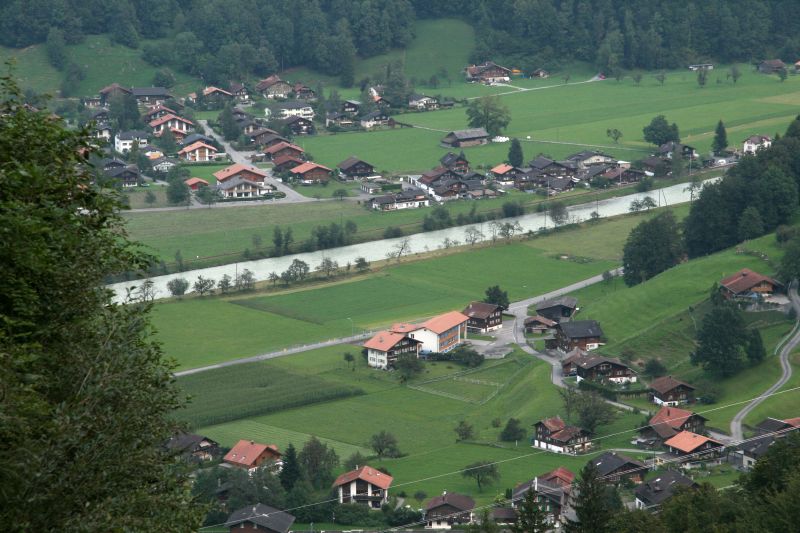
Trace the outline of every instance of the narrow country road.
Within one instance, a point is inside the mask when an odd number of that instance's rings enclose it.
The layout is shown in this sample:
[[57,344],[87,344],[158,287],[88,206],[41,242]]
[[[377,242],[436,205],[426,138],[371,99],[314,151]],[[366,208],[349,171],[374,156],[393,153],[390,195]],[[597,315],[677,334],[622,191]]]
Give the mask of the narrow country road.
[[[782,372],[780,379],[762,394],[744,407],[740,412],[735,415],[730,424],[731,438],[735,441],[739,441],[743,439],[742,423],[746,416],[769,396],[785,385],[792,375],[792,368],[789,358],[790,355],[800,343],[800,321],[798,321],[792,330],[785,339],[779,355]],[[795,281],[789,285],[788,295],[792,306],[796,313],[800,316],[800,298],[797,291],[797,282]]]

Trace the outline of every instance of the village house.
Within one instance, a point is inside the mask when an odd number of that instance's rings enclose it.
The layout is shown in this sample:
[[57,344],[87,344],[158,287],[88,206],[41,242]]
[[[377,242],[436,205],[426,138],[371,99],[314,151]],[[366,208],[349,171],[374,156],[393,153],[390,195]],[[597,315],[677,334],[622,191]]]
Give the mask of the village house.
[[703,434],[705,431],[705,426],[706,418],[690,411],[671,406],[663,406],[649,421],[649,425],[639,429],[639,441],[651,447],[656,447],[660,446],[667,440],[673,437],[683,431],[689,431],[698,434]]
[[393,325],[389,330],[393,332],[407,334],[411,337],[422,342],[419,353],[447,353],[466,341],[466,325],[468,321],[468,317],[457,311],[452,311],[432,318],[420,324],[414,324],[402,323]]
[[591,166],[598,165],[615,163],[616,161],[613,157],[598,151],[583,151],[567,156],[565,160],[577,164],[578,170],[583,170]]
[[188,135],[183,139],[182,139],[181,143],[184,147],[192,144],[198,141],[201,141],[207,144],[214,146],[216,145],[216,141],[212,138],[200,133],[195,132]]
[[111,99],[115,96],[119,95],[132,94],[130,88],[125,87],[115,82],[101,89],[99,92],[100,101],[102,106],[108,106]]
[[201,141],[198,141],[183,148],[178,152],[178,156],[185,161],[194,162],[206,162],[214,160],[217,154],[217,149],[213,146],[207,144]]
[[228,91],[214,86],[210,86],[203,89],[202,93],[203,97],[207,100],[222,102],[229,101],[234,99],[234,95]]
[[512,492],[512,508],[518,508],[528,492],[533,490],[536,496],[536,500],[541,511],[545,513],[547,523],[558,528],[562,523],[562,517],[569,506],[571,491],[571,487],[575,477],[574,473],[563,467],[559,467],[552,471],[536,477],[515,487]]
[[426,529],[447,530],[451,529],[455,526],[461,526],[473,523],[474,519],[473,510],[475,506],[475,502],[471,497],[456,493],[449,493],[446,491],[441,495],[433,498],[426,504],[424,517]]
[[191,121],[171,114],[167,114],[150,122],[149,125],[153,130],[154,136],[161,136],[165,130],[171,131],[175,134],[182,135],[186,135],[188,131],[194,127],[194,123]]
[[438,109],[439,105],[438,101],[436,98],[417,93],[413,93],[409,96],[408,105],[409,108],[421,111]]
[[386,112],[380,109],[378,109],[360,117],[359,122],[361,127],[365,129],[371,129],[378,126],[389,126],[392,120]]
[[112,167],[104,170],[105,176],[117,182],[124,188],[136,187],[141,183],[141,179],[138,168],[134,165],[128,165],[123,167]]
[[687,403],[694,403],[695,399],[695,387],[673,378],[672,376],[663,376],[653,380],[650,384],[650,397],[652,402],[658,405],[667,406],[675,406]]
[[250,95],[249,91],[245,85],[241,83],[237,82],[231,82],[229,86],[229,91],[239,103],[248,103],[250,100]]
[[154,171],[166,174],[173,168],[179,164],[179,161],[168,157],[160,157],[151,161],[151,166]]
[[671,160],[675,152],[678,152],[681,157],[685,159],[698,159],[698,154],[695,148],[691,146],[672,141],[662,144],[659,148],[659,152],[660,156]]
[[482,180],[478,179],[472,180],[460,178],[456,179],[439,181],[434,187],[429,188],[429,193],[434,200],[441,202],[465,198],[470,199],[476,199],[496,196],[496,192],[490,189],[485,188]]
[[177,116],[178,112],[170,108],[163,105],[157,105],[149,108],[148,109],[143,116],[143,120],[149,123],[154,120],[162,117],[166,115],[173,115]]
[[267,147],[273,144],[286,140],[275,131],[271,129],[263,127],[261,127],[248,134],[248,140],[258,147]]
[[204,436],[185,432],[178,432],[172,437],[167,442],[165,446],[167,450],[173,453],[195,461],[209,461],[214,459],[220,453],[219,444],[215,441]]
[[105,122],[100,123],[96,123],[91,129],[91,136],[96,139],[99,139],[105,141],[110,141],[112,134],[112,130],[109,124]]
[[359,114],[361,106],[361,102],[356,100],[346,100],[342,102],[340,110],[344,113],[350,114],[351,116],[355,116]]
[[312,162],[305,162],[289,170],[289,173],[293,179],[297,180],[303,184],[308,184],[325,182],[330,179],[332,172],[328,167]]
[[360,159],[355,156],[350,156],[350,157],[341,162],[337,166],[339,175],[341,178],[350,180],[367,178],[375,175],[375,170],[374,166],[365,161]]
[[537,176],[549,177],[574,177],[577,173],[577,163],[572,162],[558,161],[542,156],[539,156],[528,162],[528,166],[531,170],[531,173]]
[[497,182],[512,184],[515,182],[516,176],[522,172],[519,168],[513,166],[502,162],[501,164],[497,165],[490,170],[490,173]]
[[340,504],[352,503],[365,505],[372,509],[379,510],[383,504],[388,503],[389,489],[393,481],[393,477],[369,466],[363,466],[339,476],[332,485],[337,494],[337,499]]
[[615,452],[606,452],[601,455],[589,461],[594,465],[603,482],[616,484],[623,480],[628,480],[636,484],[641,483],[648,469],[646,465],[640,461]]
[[656,478],[645,482],[638,486],[634,491],[635,499],[635,508],[642,510],[653,510],[659,507],[674,495],[677,489],[682,488],[695,488],[700,486],[690,478],[675,470],[668,470],[658,474]]
[[758,71],[765,74],[774,74],[786,69],[786,65],[782,60],[778,59],[763,60],[758,66]]
[[534,424],[534,434],[532,440],[532,446],[559,453],[573,454],[586,452],[591,448],[592,444],[589,438],[588,432],[576,426],[568,426],[560,417],[556,417],[540,420]]
[[208,181],[198,177],[192,177],[185,180],[184,179],[184,183],[189,187],[189,189],[195,192],[199,190],[202,187],[208,187],[209,185]]
[[503,310],[501,306],[495,304],[475,301],[471,303],[461,312],[469,318],[467,325],[467,330],[479,333],[487,333],[502,328],[503,324],[502,312]]
[[355,126],[356,122],[352,114],[335,111],[327,111],[325,117],[325,124],[326,128],[330,128],[332,126],[343,128],[350,128]]
[[218,183],[227,181],[236,177],[240,177],[245,180],[258,183],[264,183],[269,175],[267,172],[252,166],[236,163],[218,171],[213,174]]
[[258,503],[234,511],[228,518],[223,527],[229,528],[230,533],[238,532],[247,533],[288,533],[295,520],[295,516],[267,505]]
[[540,78],[542,79],[549,78],[550,75],[548,71],[544,69],[540,68],[534,70],[531,74],[532,79],[533,78]]
[[536,305],[536,309],[537,315],[544,317],[557,322],[568,320],[574,315],[578,308],[578,301],[575,297],[563,296],[541,302]]
[[257,443],[253,441],[243,439],[238,441],[224,457],[223,462],[235,467],[245,469],[250,471],[263,466],[268,466],[273,469],[280,469],[281,461],[281,455],[276,445],[268,445]]
[[453,152],[449,152],[440,158],[441,167],[454,171],[461,174],[466,174],[470,169],[469,161],[468,161],[462,149],[458,155]]
[[[601,356],[593,356],[582,352],[583,348],[576,347],[575,354],[566,358],[562,362],[562,371],[565,376],[575,375],[578,382],[585,380],[592,381],[607,381],[615,384],[634,383],[638,380],[636,372],[618,359]],[[578,323],[563,323],[559,326]]]
[[368,366],[381,369],[393,368],[398,357],[403,354],[410,353],[418,358],[421,341],[412,338],[402,333],[397,333],[390,331],[381,331],[376,334],[365,343],[364,347],[367,351],[367,358]]
[[455,170],[442,166],[421,174],[419,178],[412,179],[412,182],[424,189],[430,191],[435,186],[449,180],[459,179],[463,176]]
[[304,153],[304,149],[287,141],[281,141],[266,148],[263,152],[268,159],[274,160],[283,156],[289,156],[301,159]]
[[309,101],[316,100],[317,96],[314,90],[308,86],[299,82],[294,84],[292,91],[294,98],[301,100],[305,100]]
[[236,176],[227,180],[217,183],[216,188],[222,197],[228,199],[240,198],[238,199],[255,198],[268,195],[275,191],[276,187],[270,184],[263,182],[251,181],[241,176]]
[[114,148],[117,153],[127,153],[132,149],[134,144],[137,144],[139,148],[143,148],[149,144],[150,135],[144,131],[136,130],[130,130],[117,133],[114,138]]
[[276,158],[272,159],[273,165],[273,172],[278,173],[284,172],[296,167],[302,164],[305,161],[299,157],[290,154],[286,154],[275,157]]
[[546,341],[549,349],[557,348],[564,352],[568,352],[576,348],[587,351],[597,349],[602,343],[603,332],[598,322],[593,320],[578,321],[560,322],[556,328],[555,339]]
[[683,431],[664,442],[664,446],[668,449],[669,453],[675,457],[691,461],[699,459],[714,454],[722,449],[723,445],[714,439],[688,431]]
[[648,175],[645,171],[636,169],[619,167],[615,167],[607,170],[599,175],[611,182],[619,185],[631,183],[638,183]]
[[104,123],[110,120],[109,110],[105,108],[100,108],[93,112],[91,115],[90,121],[94,121],[98,123]]
[[769,277],[753,271],[749,269],[745,268],[720,281],[720,289],[724,297],[731,299],[752,299],[772,295],[778,287],[782,286],[779,282]]
[[270,99],[279,98],[287,98],[292,90],[292,86],[287,82],[283,80],[278,75],[272,75],[267,78],[260,80],[254,89],[266,98]]
[[558,323],[554,321],[539,315],[534,315],[536,316],[527,317],[524,322],[525,333],[529,333],[542,334],[552,332]]
[[315,114],[313,107],[307,101],[289,101],[278,104],[274,109],[276,115],[281,120],[291,117],[300,117],[309,120],[314,120]]
[[510,82],[511,69],[498,65],[492,61],[488,61],[478,65],[471,65],[465,68],[466,81],[470,82],[493,83]]
[[416,189],[406,189],[400,192],[389,194],[372,198],[369,200],[369,204],[372,209],[383,211],[391,211],[401,209],[408,209],[426,207],[429,205],[429,200],[423,191]]
[[727,458],[728,462],[740,469],[746,471],[751,470],[755,463],[767,453],[773,444],[777,441],[777,437],[773,435],[763,435],[745,441],[739,444],[732,450],[730,450]]
[[649,156],[639,161],[638,165],[643,171],[652,173],[654,176],[659,177],[664,175],[670,170],[670,164],[668,160],[658,156]]
[[282,126],[290,131],[292,135],[313,135],[316,131],[315,127],[312,121],[300,116],[292,116],[279,122]]
[[753,155],[759,150],[769,148],[772,144],[772,137],[765,135],[753,135],[744,140],[742,153]]
[[148,105],[155,105],[162,104],[173,97],[165,87],[131,87],[130,92],[136,99],[139,104]]
[[442,146],[450,148],[466,147],[487,144],[489,141],[489,133],[483,128],[474,128],[470,129],[453,131],[447,134],[441,141]]

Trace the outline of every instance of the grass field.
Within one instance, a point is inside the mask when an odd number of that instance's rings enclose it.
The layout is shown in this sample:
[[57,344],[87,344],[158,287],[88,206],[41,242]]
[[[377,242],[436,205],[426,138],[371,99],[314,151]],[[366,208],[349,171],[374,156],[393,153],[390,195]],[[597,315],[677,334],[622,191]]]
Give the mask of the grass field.
[[325,185],[318,184],[312,185],[299,185],[292,186],[296,191],[305,196],[318,199],[327,198],[333,198],[337,190],[345,190],[348,197],[358,196],[360,192],[360,182],[351,181],[349,182],[332,182]]

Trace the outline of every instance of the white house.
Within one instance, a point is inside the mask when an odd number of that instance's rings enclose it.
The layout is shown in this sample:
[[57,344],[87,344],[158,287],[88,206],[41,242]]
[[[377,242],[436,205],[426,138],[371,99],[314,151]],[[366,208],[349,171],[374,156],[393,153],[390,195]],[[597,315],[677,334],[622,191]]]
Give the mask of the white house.
[[393,480],[392,476],[366,465],[352,471],[342,474],[334,481],[333,486],[337,494],[338,502],[342,504],[353,503],[366,505],[371,509],[379,510],[383,504],[388,503],[388,493]]
[[373,209],[378,210],[386,211],[415,208],[426,207],[429,205],[429,199],[425,196],[424,192],[418,189],[408,189],[396,194],[390,194],[373,198],[370,201],[370,205]]
[[176,133],[186,133],[195,126],[192,121],[177,116],[172,114],[166,114],[150,122],[149,125],[153,129],[154,135],[159,136],[166,130],[170,130]]
[[437,316],[421,324],[411,324],[403,323],[392,325],[390,332],[406,334],[411,338],[421,342],[420,353],[447,353],[463,343],[466,338],[468,317],[457,311],[453,311]]
[[309,120],[313,120],[315,113],[311,105],[304,101],[303,102],[297,101],[295,102],[287,102],[280,105],[276,110],[280,119],[285,119],[297,116]]
[[421,341],[414,339],[402,333],[396,333],[389,331],[381,331],[368,340],[364,345],[367,350],[368,366],[381,369],[387,369],[393,366],[398,357],[403,354],[410,353],[417,357],[419,352],[419,348]]
[[743,153],[753,155],[760,149],[770,148],[772,141],[771,137],[764,135],[752,135],[745,140],[743,144]]
[[408,106],[413,109],[422,110],[432,110],[438,108],[438,99],[424,95],[423,94],[413,93],[409,98]]
[[149,144],[149,135],[145,132],[137,130],[126,131],[117,133],[114,139],[114,147],[117,152],[122,153],[126,153],[130,151],[135,143],[141,148],[143,148]]

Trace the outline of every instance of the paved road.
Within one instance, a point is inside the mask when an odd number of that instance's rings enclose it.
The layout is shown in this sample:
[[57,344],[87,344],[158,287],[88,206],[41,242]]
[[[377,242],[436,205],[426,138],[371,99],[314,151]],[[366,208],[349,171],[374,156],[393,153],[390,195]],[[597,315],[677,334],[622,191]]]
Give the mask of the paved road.
[[[735,415],[730,424],[731,436],[732,440],[739,441],[743,439],[742,423],[745,417],[754,409],[764,401],[767,397],[780,389],[791,378],[792,372],[792,367],[789,361],[789,356],[800,343],[800,321],[798,321],[793,329],[788,336],[780,352],[780,361],[782,369],[782,374],[779,380],[768,389],[760,396],[745,406],[740,412]],[[800,316],[800,298],[797,291],[797,282],[795,281],[790,286],[788,293],[792,307]]]

